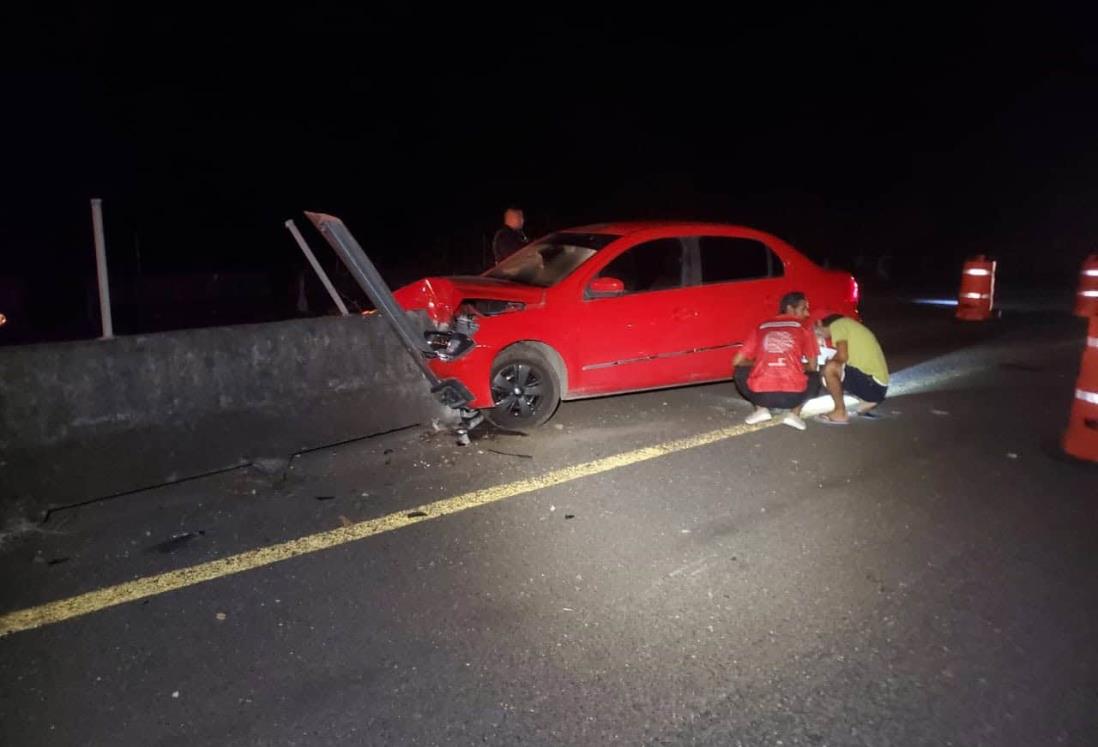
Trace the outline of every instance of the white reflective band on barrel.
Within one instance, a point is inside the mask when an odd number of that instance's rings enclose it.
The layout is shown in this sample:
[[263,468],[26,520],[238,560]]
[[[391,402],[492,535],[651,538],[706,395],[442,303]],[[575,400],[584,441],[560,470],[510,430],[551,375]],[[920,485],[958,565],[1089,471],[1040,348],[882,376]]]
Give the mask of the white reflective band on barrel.
[[1083,274],[1090,277],[1098,277],[1098,269],[1086,269]]
[[1088,298],[1098,298],[1098,290],[1088,290],[1084,291],[1080,291],[1079,295]]
[[1098,393],[1079,389],[1076,389],[1075,394],[1076,398],[1088,403],[1098,405]]
[[1092,347],[1098,348],[1098,337],[1087,337],[1087,346]]
[[970,293],[961,294],[963,298],[972,299],[986,299],[990,297],[988,294]]
[[965,270],[965,274],[976,276],[986,276],[990,275],[990,271],[986,269],[971,269]]

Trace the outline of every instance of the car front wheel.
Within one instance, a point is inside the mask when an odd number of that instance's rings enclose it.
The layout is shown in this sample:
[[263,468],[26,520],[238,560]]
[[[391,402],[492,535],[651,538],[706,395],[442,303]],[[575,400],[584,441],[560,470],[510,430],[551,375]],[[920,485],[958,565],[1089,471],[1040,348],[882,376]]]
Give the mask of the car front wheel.
[[507,429],[520,430],[534,428],[547,422],[560,404],[560,384],[554,369],[543,353],[532,347],[519,345],[505,351],[496,359],[491,372],[491,388],[494,407],[485,411],[486,417],[496,426]]

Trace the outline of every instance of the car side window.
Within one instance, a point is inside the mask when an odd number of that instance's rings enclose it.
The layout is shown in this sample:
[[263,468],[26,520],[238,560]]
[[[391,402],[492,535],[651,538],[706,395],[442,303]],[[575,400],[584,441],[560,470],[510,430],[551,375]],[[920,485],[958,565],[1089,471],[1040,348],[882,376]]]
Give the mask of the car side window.
[[623,282],[626,294],[683,287],[683,243],[677,238],[666,238],[653,240],[634,246],[615,259],[600,272],[600,277],[611,277],[619,279]]
[[754,239],[734,237],[712,236],[701,236],[698,241],[701,270],[701,279],[703,284],[749,280],[782,276],[784,272],[783,262],[765,244]]

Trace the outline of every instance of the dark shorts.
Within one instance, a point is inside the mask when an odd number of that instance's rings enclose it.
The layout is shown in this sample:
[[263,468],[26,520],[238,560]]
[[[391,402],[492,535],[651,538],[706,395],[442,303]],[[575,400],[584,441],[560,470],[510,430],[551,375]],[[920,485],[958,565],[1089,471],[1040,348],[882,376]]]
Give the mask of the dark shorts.
[[738,389],[745,398],[756,406],[771,409],[792,409],[801,405],[811,397],[815,395],[820,385],[818,374],[808,374],[805,390],[798,392],[755,392],[748,387],[747,380],[752,368],[748,366],[738,366],[735,370],[734,378]]
[[884,401],[887,391],[887,386],[883,386],[869,375],[859,369],[847,364],[844,369],[843,379],[842,383],[844,392],[852,395],[866,402],[877,403]]

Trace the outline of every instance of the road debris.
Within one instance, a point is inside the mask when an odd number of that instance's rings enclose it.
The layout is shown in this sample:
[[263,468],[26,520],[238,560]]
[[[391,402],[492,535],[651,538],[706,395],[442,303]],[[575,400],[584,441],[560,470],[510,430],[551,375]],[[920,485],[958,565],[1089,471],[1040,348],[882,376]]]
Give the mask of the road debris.
[[224,621],[228,618],[227,617],[226,613],[222,612],[218,612],[215,616],[218,621]]
[[930,412],[935,415],[940,416],[946,416],[950,415],[949,411],[936,409],[931,409]]
[[290,459],[286,457],[260,457],[252,460],[251,464],[259,471],[269,475],[278,475],[284,473],[290,463]]
[[0,530],[0,550],[8,543],[27,534],[38,533],[42,531],[41,527],[37,523],[22,517],[19,517],[8,521]]
[[496,454],[520,458],[530,459],[534,456],[527,454],[506,452],[493,449],[488,449],[486,450]]
[[347,517],[343,515],[339,515],[338,519],[342,527],[346,528],[352,526],[354,522],[353,522]]
[[326,495],[318,496],[314,497],[318,501],[325,501],[334,500],[336,496]]
[[154,545],[150,550],[166,554],[173,552],[184,546],[194,539],[205,534],[205,530],[199,530],[176,534],[165,541]]

